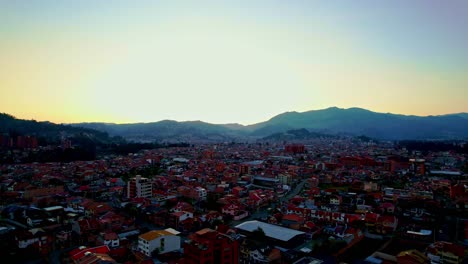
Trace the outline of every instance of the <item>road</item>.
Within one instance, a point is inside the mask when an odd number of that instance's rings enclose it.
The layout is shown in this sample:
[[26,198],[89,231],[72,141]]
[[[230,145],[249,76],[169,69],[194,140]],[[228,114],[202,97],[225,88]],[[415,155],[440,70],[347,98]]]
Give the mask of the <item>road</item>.
[[[259,219],[266,219],[269,215],[269,213],[266,207],[263,207],[258,210],[254,212],[246,218],[236,221],[233,220],[230,225],[234,227],[235,226],[244,222]],[[305,184],[306,180],[302,180],[299,184],[296,185],[296,187],[283,197],[282,196],[279,200],[280,204],[286,201],[299,194],[302,190]]]
[[304,179],[298,184],[297,184],[295,188],[286,195],[285,196],[280,198],[280,202],[283,202],[288,200],[299,194],[302,190],[306,182],[306,180]]

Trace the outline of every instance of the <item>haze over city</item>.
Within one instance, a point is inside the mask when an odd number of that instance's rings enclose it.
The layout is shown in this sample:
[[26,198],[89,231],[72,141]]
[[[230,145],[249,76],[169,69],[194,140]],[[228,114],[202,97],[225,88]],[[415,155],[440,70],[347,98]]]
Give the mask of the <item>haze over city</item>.
[[62,123],[101,121],[106,122],[147,122],[165,119],[184,120],[201,120],[213,123],[233,123],[250,124],[266,120],[277,114],[288,111],[304,111],[331,107],[360,107],[379,112],[421,115],[435,115],[468,111],[468,51],[468,2],[461,1],[390,1],[386,2],[366,1],[286,1],[237,1],[230,3],[215,1],[100,1],[59,2],[53,1],[1,1],[0,6],[0,110],[20,118],[52,121]]

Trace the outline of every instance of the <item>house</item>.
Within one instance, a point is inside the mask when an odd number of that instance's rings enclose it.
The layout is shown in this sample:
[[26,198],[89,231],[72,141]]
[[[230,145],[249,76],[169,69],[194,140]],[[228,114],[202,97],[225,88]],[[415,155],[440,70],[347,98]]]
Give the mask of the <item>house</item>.
[[287,214],[283,216],[281,220],[282,225],[292,229],[296,229],[296,230],[300,228],[300,226],[304,224],[304,217],[301,216],[296,214]]
[[420,264],[429,263],[429,259],[422,253],[417,250],[412,249],[414,250],[409,250],[401,252],[396,256],[398,263],[408,263],[415,264],[422,263]]
[[206,189],[198,186],[197,187],[181,186],[177,188],[178,194],[179,192],[181,196],[192,199],[195,201],[199,201],[206,200],[207,198],[207,193]]
[[18,248],[23,249],[28,247],[32,245],[36,245],[40,248],[45,247],[47,247],[51,245],[52,238],[43,230],[39,228],[35,228],[27,231],[23,231],[19,232],[15,235],[15,239],[17,243]]
[[395,206],[394,204],[389,202],[386,202],[381,204],[380,209],[383,212],[381,213],[386,213],[393,214],[395,210]]
[[118,214],[113,211],[109,211],[97,219],[102,229],[109,230],[117,231],[122,229],[124,225],[126,225],[130,224],[130,221],[126,221],[125,217],[122,216]]
[[102,203],[92,202],[83,207],[85,208],[85,214],[88,216],[92,216],[96,217],[101,216],[107,213],[112,210],[112,207],[106,203]]
[[164,230],[153,230],[146,233],[142,234],[138,237],[138,250],[144,254],[149,257],[152,256],[153,252],[157,250],[157,253],[162,254],[170,252],[179,250],[181,247],[181,240],[179,236],[176,236],[181,233],[173,229],[166,229]]
[[[243,261],[249,263],[281,263],[281,256],[282,258],[281,251],[278,249],[270,246],[266,246],[266,247],[256,249],[249,251],[247,252],[249,252],[248,256],[243,256]],[[244,258],[247,257],[247,259]]]
[[71,251],[70,251],[69,255],[74,264],[103,263],[118,263],[107,254],[111,251],[108,246],[104,245],[103,246],[93,247],[95,248],[80,247]]
[[382,215],[384,216],[379,216],[376,223],[377,230],[378,230],[385,234],[394,232],[396,230],[398,223],[398,218],[392,215]]
[[236,196],[237,197],[241,197],[245,195],[246,195],[247,192],[244,187],[238,186],[232,188],[232,194]]
[[115,248],[120,246],[120,240],[118,236],[115,232],[109,232],[105,233],[101,233],[100,237],[98,238],[98,242],[102,243],[102,244],[107,246],[110,248]]
[[180,212],[175,212],[168,215],[168,220],[167,222],[168,226],[178,229],[181,227],[181,223],[190,218],[193,218],[193,214],[192,212],[182,211]]
[[248,216],[249,213],[246,210],[245,211],[243,206],[236,204],[227,204],[222,207],[222,213],[228,215],[232,216],[235,221],[240,220]]
[[27,225],[30,227],[34,227],[43,226],[51,223],[55,223],[55,220],[51,221],[47,212],[41,209],[34,207],[21,206],[13,205],[9,205],[3,209],[1,213],[2,217],[22,223]]
[[457,264],[462,262],[465,256],[465,250],[463,246],[459,245],[449,242],[437,241],[427,247],[426,251],[429,258],[433,263],[450,263]]
[[342,201],[342,197],[337,195],[332,195],[334,196],[330,197],[329,204],[334,205],[340,205]]
[[171,211],[176,212],[189,212],[193,213],[195,210],[193,206],[188,203],[184,202],[178,202],[171,210]]
[[81,236],[85,236],[90,234],[98,232],[100,228],[99,222],[95,219],[84,219],[77,221],[72,224],[72,230],[77,234]]
[[184,246],[184,256],[186,264],[211,263],[238,264],[239,250],[238,241],[227,235],[211,229],[206,228],[196,232],[189,237],[189,240],[185,241]]
[[222,213],[225,214],[233,216],[235,216],[238,211],[242,210],[241,206],[237,204],[227,204],[222,207]]

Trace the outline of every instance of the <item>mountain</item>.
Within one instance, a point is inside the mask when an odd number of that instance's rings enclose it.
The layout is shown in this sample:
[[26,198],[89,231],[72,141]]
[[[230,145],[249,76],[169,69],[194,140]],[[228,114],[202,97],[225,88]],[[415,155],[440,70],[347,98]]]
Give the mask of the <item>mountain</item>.
[[450,116],[461,117],[467,119],[468,119],[468,113],[457,113],[453,114],[449,114],[445,116]]
[[120,136],[132,141],[145,142],[151,142],[155,141],[166,142],[222,142],[235,140],[247,134],[242,131],[242,126],[238,124],[219,125],[207,123],[200,121],[193,121],[179,122],[171,120],[163,120],[163,121],[148,123],[122,124],[100,123],[87,123],[73,124],[77,126],[104,131],[112,135]]
[[318,133],[316,132],[311,132],[306,129],[302,128],[303,129],[289,130],[285,132],[275,133],[268,136],[261,138],[264,140],[282,140],[280,141],[289,140],[305,140],[317,138],[332,138],[337,137],[329,134]]
[[[434,116],[415,116],[373,112],[362,108],[353,108],[345,109],[333,107],[325,109],[302,112],[288,112],[280,114],[267,121],[251,125],[245,126],[238,124],[213,124],[197,121],[178,122],[170,120],[148,123],[124,124],[96,123],[88,123],[72,124],[76,126],[102,131],[114,136],[120,136],[130,140],[142,142],[158,141],[175,142],[218,142],[252,140],[264,138],[299,138],[314,136],[312,133],[339,135],[365,136],[378,139],[393,140],[415,139],[416,140],[425,139],[429,140],[468,139],[468,113],[462,113]],[[302,131],[297,136],[295,130]],[[304,134],[306,130],[310,134]]]
[[49,122],[40,122],[33,120],[28,120],[18,119],[8,114],[0,113],[0,134],[15,135],[21,135],[34,136],[49,143],[54,142],[59,142],[63,138],[71,138],[76,139],[75,142],[80,141],[91,141],[97,143],[109,143],[118,141],[118,139],[109,137],[107,133],[101,131],[79,127],[75,127],[70,125],[56,124]]
[[261,136],[265,136],[270,134],[283,132],[286,130],[304,128],[311,131],[330,133],[343,133],[351,135],[363,135],[374,138],[391,140],[412,139],[468,139],[468,114],[464,113],[436,116],[425,116],[427,117],[401,115],[386,113],[377,113],[365,109],[357,108],[342,109],[335,107],[320,110],[309,111],[301,113],[295,112],[287,112],[276,116],[267,121],[249,126],[248,129],[251,130],[253,135]]

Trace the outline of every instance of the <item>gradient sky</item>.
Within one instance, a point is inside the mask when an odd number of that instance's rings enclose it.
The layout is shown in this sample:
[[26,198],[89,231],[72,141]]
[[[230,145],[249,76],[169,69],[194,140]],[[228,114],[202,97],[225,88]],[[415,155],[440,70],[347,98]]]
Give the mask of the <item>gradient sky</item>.
[[430,0],[354,1],[175,1],[47,1],[6,1],[0,0],[0,112],[6,112],[20,118],[64,122],[100,121],[111,122],[147,122],[165,119],[183,120],[201,120],[214,123],[236,123],[249,124],[266,120],[284,111],[305,111],[333,106],[366,108],[374,111],[421,115],[433,115],[468,111],[468,0],[434,1]]

